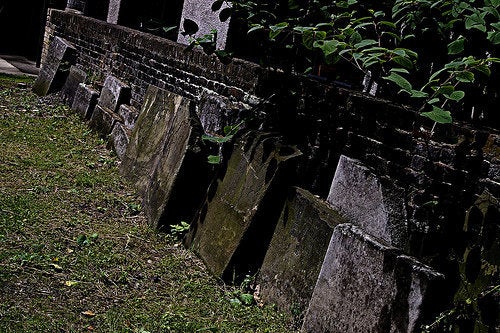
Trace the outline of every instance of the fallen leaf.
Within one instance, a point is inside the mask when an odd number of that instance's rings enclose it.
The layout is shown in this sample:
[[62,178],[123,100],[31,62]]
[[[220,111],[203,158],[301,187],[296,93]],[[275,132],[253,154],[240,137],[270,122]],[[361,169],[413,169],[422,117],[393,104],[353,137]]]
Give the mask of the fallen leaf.
[[64,284],[69,287],[71,287],[78,284],[80,282],[76,281],[65,281]]
[[81,314],[86,316],[89,317],[94,317],[96,314],[93,312],[89,310],[81,312]]
[[59,265],[54,263],[53,263],[51,265],[54,269],[60,271],[64,269]]

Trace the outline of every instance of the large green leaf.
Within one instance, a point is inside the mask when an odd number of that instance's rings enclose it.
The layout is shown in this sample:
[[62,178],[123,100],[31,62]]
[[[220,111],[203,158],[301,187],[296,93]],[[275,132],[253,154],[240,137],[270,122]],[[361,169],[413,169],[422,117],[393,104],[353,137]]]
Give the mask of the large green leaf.
[[493,44],[497,45],[500,44],[500,32],[498,31],[489,31],[487,35],[487,39]]
[[445,97],[451,100],[455,101],[459,101],[463,99],[465,95],[465,92],[463,91],[458,90],[456,91],[455,91],[449,95],[445,95]]
[[286,22],[280,22],[282,23],[277,23],[279,24],[269,26],[270,31],[269,32],[269,38],[272,40],[274,40],[283,30],[289,26],[290,25]]
[[451,114],[449,111],[447,111],[435,106],[432,106],[433,110],[429,112],[425,112],[421,113],[421,115],[430,119],[438,123],[445,124],[452,123],[452,119]]
[[389,76],[383,77],[386,80],[394,82],[396,84],[404,90],[410,93],[412,90],[412,86],[410,82],[406,79],[397,73],[391,72]]
[[360,42],[355,44],[354,47],[358,49],[360,48],[367,47],[365,46],[377,45],[378,43],[378,42],[372,39],[365,39]]
[[325,57],[327,57],[330,55],[335,53],[338,49],[339,41],[335,40],[321,40],[313,43],[313,47],[318,48],[322,51]]
[[462,71],[464,72],[459,72],[456,77],[458,81],[462,82],[467,83],[473,82],[475,77],[473,72],[468,71]]
[[453,55],[458,54],[464,51],[464,48],[465,40],[463,36],[461,36],[454,41],[448,44],[448,53],[449,55]]
[[409,58],[401,56],[397,56],[390,59],[394,62],[408,69],[412,69],[413,67],[413,63]]

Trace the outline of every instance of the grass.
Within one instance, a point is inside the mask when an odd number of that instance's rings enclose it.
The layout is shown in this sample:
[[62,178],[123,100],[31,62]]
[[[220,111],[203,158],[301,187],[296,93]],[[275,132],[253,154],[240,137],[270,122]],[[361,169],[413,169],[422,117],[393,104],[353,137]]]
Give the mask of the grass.
[[52,97],[40,99],[30,92],[31,79],[0,76],[0,332],[274,332],[290,332],[290,318],[278,312],[271,306],[246,306],[231,302],[236,289],[223,284],[209,275],[200,260],[180,245],[172,236],[157,233],[149,228],[142,214],[138,212],[139,202],[133,191],[120,178],[117,167],[119,162],[106,148],[106,144],[69,110]]

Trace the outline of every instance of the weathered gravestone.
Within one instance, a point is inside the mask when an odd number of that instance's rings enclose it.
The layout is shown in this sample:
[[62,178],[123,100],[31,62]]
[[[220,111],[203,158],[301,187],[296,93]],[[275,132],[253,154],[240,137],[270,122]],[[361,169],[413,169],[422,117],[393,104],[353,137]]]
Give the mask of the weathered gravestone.
[[208,184],[209,168],[206,161],[207,155],[203,148],[201,125],[195,114],[194,104],[186,98],[153,86],[149,86],[141,111],[122,161],[121,170],[122,174],[134,184],[143,197],[144,209],[149,222],[154,227],[160,226],[164,222],[171,224],[178,224],[181,220],[190,221],[193,213],[200,205]]
[[107,18],[107,22],[110,23],[114,24],[118,24],[120,11],[121,5],[121,1],[123,0],[110,0],[109,3]]
[[50,43],[47,55],[32,89],[34,93],[40,96],[44,96],[48,93],[60,89],[64,83],[68,73],[71,64],[75,62],[77,52],[73,45],[64,39],[59,37],[54,37]]
[[224,128],[227,126],[233,126],[236,124],[243,124],[242,120],[244,119],[249,108],[248,106],[240,102],[234,102],[222,96],[208,93],[206,93],[201,96],[197,111],[198,116],[202,124],[205,133],[224,135]]
[[395,246],[406,249],[408,241],[408,226],[406,214],[404,189],[397,186],[392,181],[379,178],[358,161],[342,155],[339,161],[327,200],[328,203],[351,223],[359,226],[371,235],[378,237]]
[[96,106],[92,114],[89,125],[103,136],[110,134],[116,122],[122,122],[122,120],[118,113],[119,106],[126,103],[130,100],[131,90],[128,85],[110,74],[106,79]]
[[[429,296],[433,294],[444,277],[430,268],[409,257],[400,254],[400,250],[382,243],[376,238],[366,233],[356,226],[349,224],[343,224],[335,227],[325,258],[302,328],[303,333],[346,333],[371,332],[376,333],[399,332],[416,332],[422,322],[422,316],[431,305],[432,300]],[[433,297],[440,298],[437,292]]]
[[137,119],[139,112],[133,107],[129,105],[124,104],[120,105],[118,114],[122,122],[115,122],[113,129],[110,136],[110,143],[113,147],[119,159],[122,160],[130,140],[131,135]]
[[216,43],[216,49],[224,49],[226,44],[230,18],[223,22],[222,23],[219,16],[221,11],[228,7],[225,1],[218,11],[213,11],[212,8],[213,0],[185,0],[183,6],[181,20],[181,24],[177,41],[182,44],[188,45],[190,42],[190,36],[184,32],[183,26],[186,26],[186,20],[195,22],[198,27],[197,31],[193,36],[198,37],[202,37],[211,33],[215,29],[217,38]]
[[61,91],[63,98],[67,104],[72,105],[78,88],[80,84],[85,82],[87,75],[84,71],[80,69],[75,66],[71,66],[69,72],[68,76],[63,86]]
[[89,86],[82,83],[80,83],[77,88],[75,94],[71,108],[74,111],[83,119],[88,120],[90,119],[97,102],[100,93]]
[[291,171],[287,168],[293,169],[294,159],[301,154],[295,149],[281,144],[280,139],[269,134],[250,132],[243,137],[237,144],[227,164],[227,169],[223,178],[218,185],[215,194],[210,194],[209,201],[202,211],[199,221],[192,226],[192,230],[187,243],[200,255],[214,275],[221,277],[230,277],[234,274],[256,269],[262,261],[273,231],[284,201],[286,192],[285,175]]
[[74,12],[77,13],[82,14],[85,12],[87,3],[87,0],[67,0],[66,9],[68,11]]
[[295,188],[292,195],[288,199],[282,212],[259,274],[260,294],[264,302],[276,304],[280,309],[291,312],[297,316],[303,316],[311,297],[335,226],[345,221],[323,201],[305,190],[299,188]]

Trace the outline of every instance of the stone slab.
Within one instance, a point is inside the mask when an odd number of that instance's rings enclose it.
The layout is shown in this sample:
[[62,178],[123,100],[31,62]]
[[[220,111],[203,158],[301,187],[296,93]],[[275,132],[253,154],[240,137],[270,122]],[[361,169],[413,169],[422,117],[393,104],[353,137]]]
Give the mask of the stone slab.
[[77,87],[71,108],[74,111],[83,119],[89,120],[97,103],[99,92],[91,87],[81,83]]
[[214,12],[211,8],[214,1],[212,0],[185,0],[183,6],[181,20],[181,24],[177,41],[182,44],[190,45],[189,36],[182,34],[183,30],[183,23],[185,19],[189,19],[197,23],[199,30],[193,37],[201,37],[212,32],[210,31],[214,29],[217,31],[216,49],[225,49],[230,19],[224,22],[220,22],[219,14],[224,8],[228,8],[225,2],[219,11]]
[[181,221],[191,221],[196,210],[201,204],[208,185],[209,167],[206,161],[208,154],[204,150],[203,146],[201,125],[196,117],[194,104],[188,99],[162,89],[149,85],[141,111],[129,143],[122,160],[121,171],[124,176],[134,184],[143,198],[144,211],[151,226],[160,228],[173,224],[177,224]]
[[125,125],[119,122],[115,122],[113,129],[110,136],[110,143],[112,146],[119,159],[122,160],[129,142],[130,142],[131,132]]
[[260,294],[263,301],[269,304],[276,304],[280,310],[288,311],[298,319],[302,318],[311,297],[335,226],[346,222],[322,200],[303,189],[295,188],[292,195],[288,198],[277,225],[260,271],[258,282],[260,286]]
[[98,105],[109,110],[114,113],[118,113],[119,107],[122,104],[128,104],[130,100],[131,94],[131,88],[124,82],[112,75],[108,75],[105,80],[100,96],[98,100]]
[[75,66],[71,66],[69,72],[68,76],[63,86],[61,91],[63,98],[67,104],[72,105],[75,97],[76,92],[78,88],[79,84],[84,83],[87,77],[87,75],[84,71],[80,69]]
[[120,11],[121,5],[121,0],[110,0],[109,3],[107,18],[107,22],[110,23],[114,24],[118,24]]
[[32,89],[34,93],[40,96],[44,96],[53,91],[61,88],[68,74],[71,63],[74,63],[77,52],[74,46],[63,38],[58,37],[54,37],[50,43],[48,50],[47,56],[43,64]]
[[121,167],[121,172],[138,190],[140,194],[144,194],[150,181],[151,175],[154,171],[156,167],[158,156],[163,150],[166,144],[166,134],[170,130],[171,122],[171,117],[177,112],[182,112],[191,108],[191,101],[183,97],[151,85],[150,85],[147,90],[137,123],[132,135],[130,144],[124,156]]
[[227,126],[232,126],[236,124],[243,123],[242,121],[245,117],[249,107],[241,102],[234,102],[222,96],[208,93],[204,93],[200,99],[197,109],[197,113],[206,134],[211,134],[224,135],[224,128]]
[[[426,307],[432,302],[431,296],[432,284],[443,280],[444,276],[410,257],[401,255],[400,250],[383,243],[378,239],[366,233],[356,226],[349,224],[342,224],[335,228],[302,327],[303,332],[311,333],[340,332],[344,333],[371,332],[377,333],[398,332],[414,332],[420,324]],[[441,297],[436,293],[435,298]]]
[[111,112],[107,109],[97,105],[94,110],[90,119],[89,126],[93,129],[97,131],[103,138],[110,134],[116,122],[122,122],[122,119],[115,113]]
[[130,130],[133,130],[135,126],[137,119],[139,115],[139,111],[134,107],[126,104],[122,104],[119,108],[118,114],[123,120],[123,125]]
[[291,166],[293,161],[299,154],[296,150],[282,145],[279,138],[268,134],[251,132],[238,141],[228,162],[226,173],[204,208],[199,220],[192,228],[188,243],[199,254],[213,274],[220,277],[229,276],[252,269],[256,269],[255,265],[263,259],[273,231],[284,201],[287,187],[281,182],[281,176],[286,173],[286,167]]
[[380,238],[393,245],[406,250],[408,241],[408,225],[406,211],[404,190],[393,183],[379,177],[357,160],[341,155],[327,200],[332,207],[339,212],[350,222],[363,228],[367,233]]
[[81,14],[85,13],[87,4],[87,0],[67,0],[66,9],[64,10],[69,11]]

